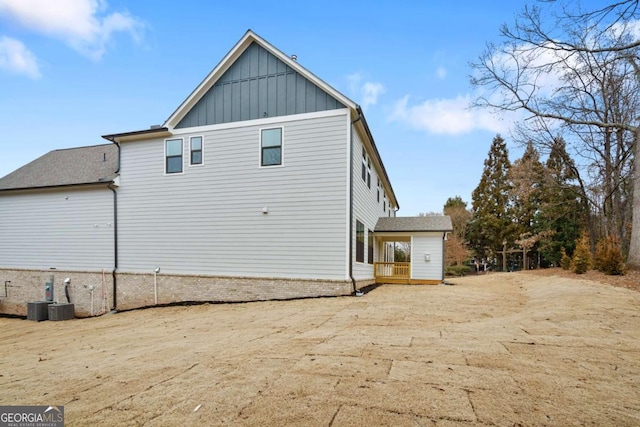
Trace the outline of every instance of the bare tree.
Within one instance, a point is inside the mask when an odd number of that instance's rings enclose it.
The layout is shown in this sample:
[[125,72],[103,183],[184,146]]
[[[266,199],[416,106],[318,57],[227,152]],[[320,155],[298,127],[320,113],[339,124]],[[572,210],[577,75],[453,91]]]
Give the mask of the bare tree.
[[[640,159],[640,127],[638,123],[640,84],[640,0],[621,0],[596,10],[584,11],[576,2],[546,0],[526,7],[511,26],[505,25],[501,27],[502,44],[489,44],[476,63],[472,64],[475,72],[470,81],[483,93],[475,102],[475,106],[488,107],[501,111],[520,111],[526,114],[525,120],[530,127],[557,132],[571,132],[575,151],[583,156],[587,170],[597,176],[588,185],[598,184],[599,200],[592,200],[601,208],[607,219],[604,227],[620,234],[624,232],[624,215],[631,210],[631,204],[620,189],[633,189],[633,205],[640,208],[640,160],[632,164],[632,159]],[[628,259],[631,266],[640,267],[640,215],[633,215]],[[623,214],[619,209],[626,203],[628,207]]]

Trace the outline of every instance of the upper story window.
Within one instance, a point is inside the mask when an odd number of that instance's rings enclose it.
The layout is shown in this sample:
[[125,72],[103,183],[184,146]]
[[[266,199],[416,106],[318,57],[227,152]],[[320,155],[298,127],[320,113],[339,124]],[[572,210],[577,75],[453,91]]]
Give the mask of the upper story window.
[[190,138],[190,165],[201,165],[203,162],[203,136],[195,136]]
[[282,165],[282,128],[274,128],[270,129],[261,129],[260,156],[260,166],[271,166]]
[[385,212],[386,214],[387,208],[387,199],[385,194],[384,196],[383,208],[383,212]]
[[183,138],[173,139],[165,140],[165,170],[166,174],[178,173],[182,173],[183,169]]
[[379,177],[377,180],[377,202],[379,203],[380,201],[381,185]]
[[363,146],[362,157],[362,178],[369,188],[371,188],[371,168],[370,159],[367,155],[366,150]]

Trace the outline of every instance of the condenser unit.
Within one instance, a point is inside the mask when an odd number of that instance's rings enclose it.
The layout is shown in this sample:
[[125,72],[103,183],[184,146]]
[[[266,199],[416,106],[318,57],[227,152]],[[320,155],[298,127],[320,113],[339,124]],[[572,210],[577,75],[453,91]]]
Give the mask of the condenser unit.
[[74,304],[70,303],[60,303],[49,305],[48,310],[48,314],[49,320],[54,321],[59,321],[73,319],[74,317]]
[[53,301],[37,301],[33,302],[29,302],[27,305],[27,319],[30,320],[41,321],[49,319],[49,306],[53,304]]

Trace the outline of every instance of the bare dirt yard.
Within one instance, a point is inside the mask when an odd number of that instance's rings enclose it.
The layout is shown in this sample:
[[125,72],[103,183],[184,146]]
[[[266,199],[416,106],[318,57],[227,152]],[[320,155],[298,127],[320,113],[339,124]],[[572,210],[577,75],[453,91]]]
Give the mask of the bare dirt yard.
[[452,280],[455,286],[380,286],[364,296],[231,304],[162,307],[61,322],[37,322],[8,318],[0,318],[0,405],[65,405],[66,426],[128,425],[379,426],[559,425],[640,426],[640,291],[569,277],[523,273],[495,273]]

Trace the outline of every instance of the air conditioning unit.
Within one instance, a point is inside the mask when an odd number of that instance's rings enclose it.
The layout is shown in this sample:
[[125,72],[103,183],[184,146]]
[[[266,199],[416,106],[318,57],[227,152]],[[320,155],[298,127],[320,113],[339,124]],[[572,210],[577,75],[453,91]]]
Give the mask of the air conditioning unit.
[[29,302],[27,305],[27,319],[30,320],[41,321],[49,319],[49,314],[48,307],[53,304],[53,301],[36,301],[34,302]]
[[68,303],[49,304],[48,311],[48,316],[49,320],[54,321],[70,320],[74,318],[74,304]]

